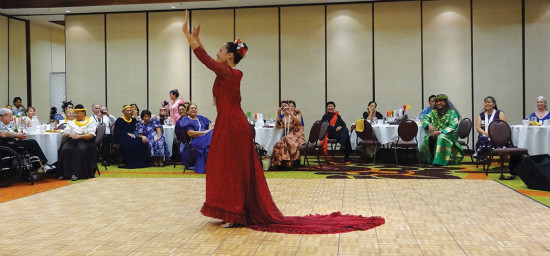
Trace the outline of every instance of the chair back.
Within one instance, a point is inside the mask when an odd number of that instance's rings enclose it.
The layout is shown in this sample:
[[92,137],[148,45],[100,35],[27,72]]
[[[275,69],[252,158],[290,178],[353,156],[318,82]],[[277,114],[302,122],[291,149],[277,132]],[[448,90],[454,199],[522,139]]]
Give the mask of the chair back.
[[319,132],[318,137],[319,140],[322,141],[324,140],[328,131],[329,122],[325,122],[327,121],[323,122],[322,121]]
[[62,123],[64,124],[60,124],[58,127],[59,130],[64,130],[66,127],[66,123]]
[[418,126],[415,121],[410,120],[406,120],[402,122],[401,122],[398,127],[398,137],[403,141],[411,141],[416,138],[418,131]]
[[255,126],[251,124],[250,125],[251,130],[251,135],[254,142],[255,142],[255,138],[256,134]]
[[374,132],[372,126],[369,121],[370,120],[364,119],[364,128],[362,132],[360,132],[356,130],[357,138],[363,140],[372,140],[376,139],[374,135]]
[[465,118],[459,123],[458,128],[458,134],[459,138],[464,139],[468,137],[472,129],[472,123],[471,119],[467,118]]
[[509,147],[513,146],[511,140],[511,130],[509,126],[505,121],[499,120],[494,120],[489,126],[489,136],[495,148]]
[[307,142],[310,143],[316,143],[319,139],[319,135],[321,128],[321,121],[317,120],[319,121],[314,122],[310,130],[309,137]]
[[96,131],[95,143],[96,145],[100,145],[102,143],[105,133],[106,129],[106,125],[102,123],[97,126]]

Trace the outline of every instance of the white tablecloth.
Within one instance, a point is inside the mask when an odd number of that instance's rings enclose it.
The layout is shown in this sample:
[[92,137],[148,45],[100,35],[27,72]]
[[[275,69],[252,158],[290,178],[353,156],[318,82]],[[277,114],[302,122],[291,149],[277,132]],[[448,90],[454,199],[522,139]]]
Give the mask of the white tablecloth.
[[[380,125],[377,124],[372,126],[376,137],[381,145],[389,144],[398,139],[398,125],[390,125],[386,124]],[[423,127],[419,125],[417,134],[418,148],[422,145],[423,140],[426,133]],[[357,137],[355,130],[351,133],[350,138],[351,144],[353,149],[357,148],[356,147],[356,141]]]
[[168,149],[170,153],[170,155],[172,154],[173,140],[174,142],[175,132],[175,126],[173,125],[167,126],[169,125],[163,125],[164,133],[165,140],[168,145]]
[[35,133],[33,134],[27,134],[27,138],[36,140],[41,148],[45,155],[48,160],[48,164],[52,164],[58,161],[58,150],[60,146],[63,135],[62,133]]
[[545,154],[550,154],[550,126],[534,126],[512,125],[511,128],[512,141],[514,145],[520,148],[527,148],[530,155]]
[[266,150],[268,155],[269,155],[270,157],[273,152],[273,147],[275,143],[279,141],[282,137],[283,133],[283,129],[271,128],[255,128],[256,134],[255,138],[255,142],[259,144]]

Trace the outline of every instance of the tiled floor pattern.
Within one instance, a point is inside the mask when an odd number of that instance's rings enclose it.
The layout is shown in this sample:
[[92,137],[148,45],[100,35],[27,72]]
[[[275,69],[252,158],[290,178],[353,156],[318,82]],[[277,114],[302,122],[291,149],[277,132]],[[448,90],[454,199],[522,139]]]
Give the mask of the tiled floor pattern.
[[201,216],[199,210],[204,200],[205,179],[161,178],[98,178],[0,204],[0,255],[550,255],[550,209],[494,181],[484,180],[346,180],[270,179],[269,184],[276,203],[286,215],[303,215],[311,213],[328,213],[339,210],[345,213],[383,216],[387,223],[372,230],[330,235],[294,235],[259,232],[244,228],[223,229],[219,227],[220,221]]

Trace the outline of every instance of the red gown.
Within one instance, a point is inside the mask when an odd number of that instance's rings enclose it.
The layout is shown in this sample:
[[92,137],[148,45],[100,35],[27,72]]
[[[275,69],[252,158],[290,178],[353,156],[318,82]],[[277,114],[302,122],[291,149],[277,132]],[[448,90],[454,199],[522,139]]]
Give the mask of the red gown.
[[209,56],[203,48],[199,47],[193,51],[198,59],[208,68],[215,72],[216,76],[213,87],[213,93],[218,114],[216,119],[206,166],[206,200],[201,210],[203,215],[233,223],[242,224],[250,228],[261,231],[302,234],[322,234],[348,232],[356,230],[366,230],[384,224],[384,219],[380,217],[367,217],[348,215],[343,215],[337,212],[328,215],[290,216],[283,216],[273,201],[260,163],[254,145],[250,126],[241,108],[240,84],[243,74],[240,70],[234,69],[227,65],[216,61]]

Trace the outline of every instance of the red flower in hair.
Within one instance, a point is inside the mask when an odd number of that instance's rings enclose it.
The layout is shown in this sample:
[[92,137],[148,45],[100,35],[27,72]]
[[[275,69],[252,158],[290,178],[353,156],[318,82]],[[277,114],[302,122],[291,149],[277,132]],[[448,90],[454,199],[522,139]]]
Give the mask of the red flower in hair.
[[243,41],[240,39],[238,39],[232,44],[237,45],[237,53],[243,57],[246,55],[247,51],[247,50],[244,45]]

